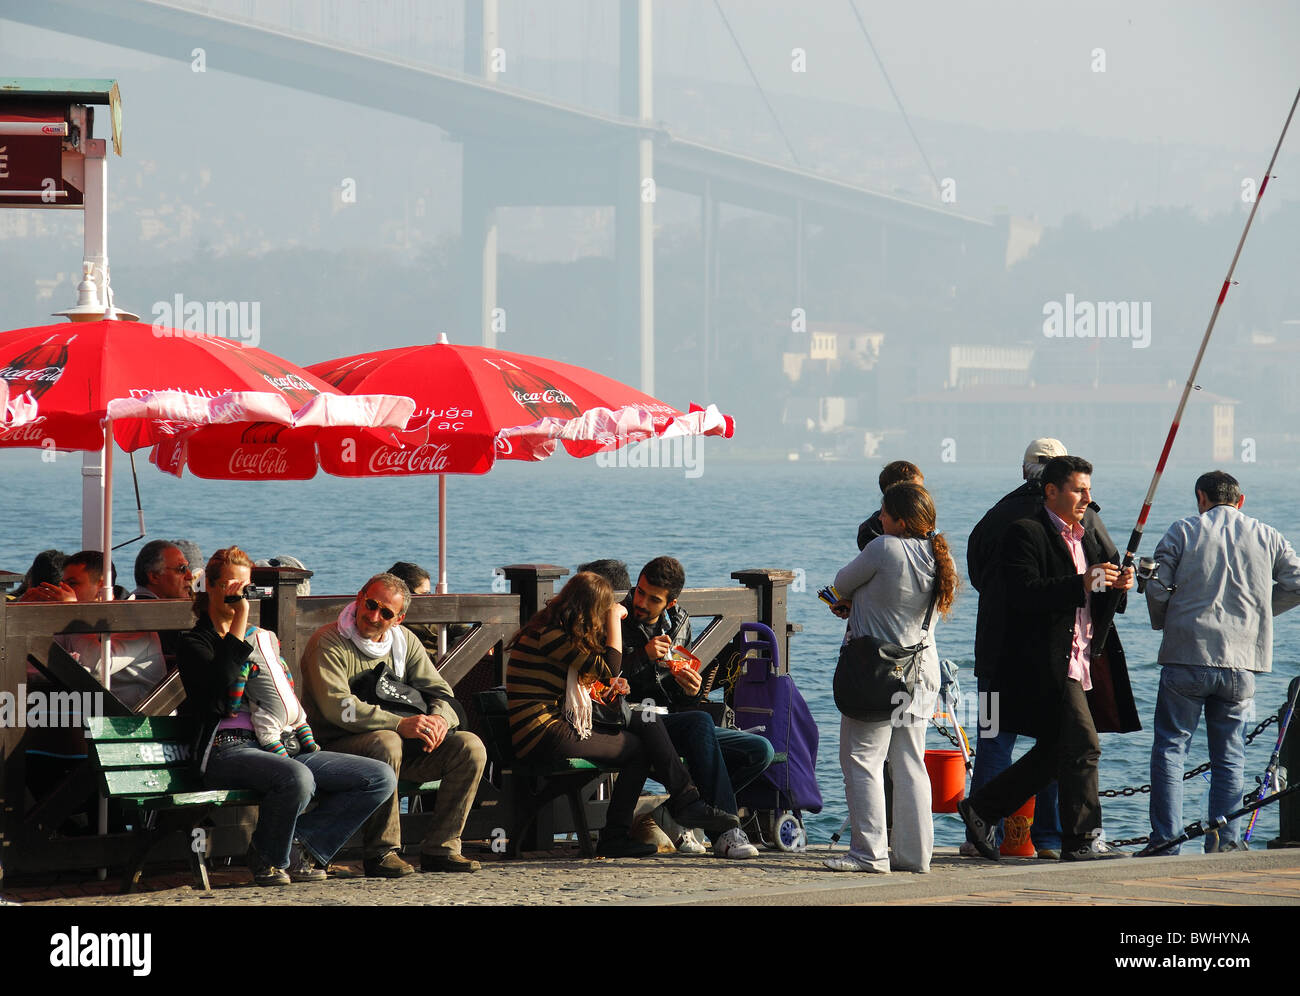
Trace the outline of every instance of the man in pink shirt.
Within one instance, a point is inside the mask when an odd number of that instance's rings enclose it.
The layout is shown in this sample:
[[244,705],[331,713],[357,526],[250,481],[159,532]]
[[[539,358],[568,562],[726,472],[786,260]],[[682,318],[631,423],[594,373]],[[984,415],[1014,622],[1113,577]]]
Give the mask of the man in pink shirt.
[[1080,457],[1064,456],[1052,459],[1043,471],[1044,506],[1037,514],[1011,524],[1004,535],[1000,559],[1006,594],[1003,645],[994,657],[992,688],[998,696],[1002,730],[1035,737],[1035,747],[958,807],[976,847],[984,857],[997,861],[995,826],[1054,778],[1058,779],[1063,861],[1075,861],[1127,856],[1104,843],[1098,789],[1099,731],[1129,732],[1140,728],[1121,646],[1112,620],[1122,610],[1133,572],[1105,559],[1095,529],[1082,525],[1091,497],[1092,464]]

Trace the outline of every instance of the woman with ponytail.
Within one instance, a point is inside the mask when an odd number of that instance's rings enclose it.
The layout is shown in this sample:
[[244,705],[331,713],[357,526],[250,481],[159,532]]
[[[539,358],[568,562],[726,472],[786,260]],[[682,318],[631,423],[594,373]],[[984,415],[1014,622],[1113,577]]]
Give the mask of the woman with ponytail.
[[[924,762],[926,727],[936,704],[939,679],[939,662],[933,635],[934,619],[927,634],[922,629],[933,596],[937,612],[946,617],[951,611],[959,580],[945,537],[935,532],[936,512],[930,495],[921,485],[900,482],[884,491],[880,517],[885,533],[869,542],[858,556],[837,573],[834,584],[842,599],[832,610],[849,621],[847,639],[868,635],[906,647],[926,641],[913,696],[884,721],[861,721],[841,715],[840,755],[852,830],[850,851],[825,862],[831,870],[887,873],[892,870],[928,873],[933,847],[930,785]],[[893,783],[893,857],[889,854],[884,787],[884,764],[889,761]]]

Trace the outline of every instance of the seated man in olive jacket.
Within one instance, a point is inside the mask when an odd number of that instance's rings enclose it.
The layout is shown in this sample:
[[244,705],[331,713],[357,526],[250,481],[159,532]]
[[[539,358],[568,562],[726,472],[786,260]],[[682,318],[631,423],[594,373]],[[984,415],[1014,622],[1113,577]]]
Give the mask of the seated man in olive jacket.
[[[317,741],[327,750],[378,758],[390,764],[401,780],[420,781],[441,779],[431,826],[421,845],[421,868],[426,871],[478,871],[479,863],[461,856],[461,835],[486,763],[485,747],[476,735],[460,730],[452,690],[435,668],[417,637],[401,625],[410,603],[410,591],[401,579],[386,573],[373,576],[337,619],[313,633],[302,656],[301,667],[307,694],[305,705]],[[400,856],[401,838],[397,794],[363,825],[365,869],[369,876],[400,877],[414,871]],[[379,667],[387,678],[414,689],[423,700],[424,713],[375,705],[375,695],[360,689]]]

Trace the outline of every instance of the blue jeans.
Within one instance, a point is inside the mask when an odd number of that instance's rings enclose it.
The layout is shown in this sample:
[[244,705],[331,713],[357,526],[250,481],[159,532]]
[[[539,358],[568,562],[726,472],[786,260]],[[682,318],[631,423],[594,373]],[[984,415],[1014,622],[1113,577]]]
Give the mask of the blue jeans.
[[711,715],[700,710],[689,710],[656,717],[663,724],[675,749],[681,754],[704,801],[725,812],[735,814],[738,808],[735,793],[750,783],[771,764],[774,751],[770,742],[764,737],[739,731],[715,727]]
[[[1011,757],[1018,735],[1011,732],[1001,732],[995,737],[985,738],[982,731],[977,743],[970,793],[972,795],[1011,765]],[[1036,795],[1031,835],[1031,839],[1036,849],[1060,850],[1062,845],[1057,784],[1054,780]],[[980,696],[988,696],[991,691],[986,678],[977,678],[977,691]],[[1003,834],[1002,825],[1000,821],[996,837],[1000,844]],[[996,715],[990,708],[989,715]],[[968,831],[967,840],[972,839]]]
[[[397,780],[391,766],[375,759],[326,751],[303,753],[295,759],[260,749],[252,739],[240,743],[213,747],[203,779],[209,788],[247,789],[262,793],[258,822],[251,841],[262,859],[281,868],[288,867],[292,842],[297,839],[316,860],[326,865],[373,811],[394,794]],[[303,812],[315,796],[317,804],[310,813]]]
[[[1175,839],[1182,831],[1183,774],[1187,746],[1198,724],[1204,706],[1211,765],[1209,815],[1211,819],[1241,808],[1245,749],[1243,734],[1247,713],[1254,697],[1254,672],[1206,666],[1164,665],[1161,674],[1154,721],[1154,739],[1151,757],[1151,785],[1150,816],[1153,844]],[[1219,831],[1218,846],[1239,840],[1239,820],[1235,820]],[[1165,853],[1178,854],[1179,847]]]

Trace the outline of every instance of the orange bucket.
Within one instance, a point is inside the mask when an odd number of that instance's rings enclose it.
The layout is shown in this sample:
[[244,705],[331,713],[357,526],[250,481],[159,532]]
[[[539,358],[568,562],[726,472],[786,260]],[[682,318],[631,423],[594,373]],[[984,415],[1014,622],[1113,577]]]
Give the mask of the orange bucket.
[[1031,796],[1024,805],[1004,819],[1004,836],[999,852],[1005,856],[1034,857],[1037,851],[1030,837],[1030,831],[1033,821],[1035,797]]
[[957,803],[965,797],[966,773],[962,751],[948,749],[946,750],[926,750],[924,760],[932,791],[932,813],[956,813]]

